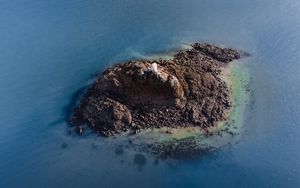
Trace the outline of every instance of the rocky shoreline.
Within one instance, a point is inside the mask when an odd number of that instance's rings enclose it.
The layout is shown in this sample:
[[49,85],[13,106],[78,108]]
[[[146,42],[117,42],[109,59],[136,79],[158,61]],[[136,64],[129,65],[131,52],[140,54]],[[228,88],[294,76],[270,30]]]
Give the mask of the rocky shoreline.
[[202,130],[206,130],[217,125],[217,123],[227,119],[231,108],[231,99],[229,89],[221,74],[222,70],[232,61],[248,55],[248,54],[233,49],[221,47],[204,43],[194,43],[191,49],[179,51],[172,59],[168,60],[159,59],[157,60],[137,60],[115,65],[108,69],[98,76],[94,84],[87,90],[79,104],[74,110],[70,117],[70,122],[75,128],[79,134],[83,134],[86,125],[91,129],[106,136],[114,135],[122,132],[129,131],[136,133],[143,129],[168,127],[172,128],[197,127]]

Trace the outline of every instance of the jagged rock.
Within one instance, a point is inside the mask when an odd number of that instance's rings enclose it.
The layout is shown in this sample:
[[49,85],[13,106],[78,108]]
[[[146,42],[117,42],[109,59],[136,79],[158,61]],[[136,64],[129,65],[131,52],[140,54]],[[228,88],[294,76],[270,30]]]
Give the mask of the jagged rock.
[[108,135],[112,134],[118,131],[119,130],[123,130],[127,128],[132,122],[132,117],[130,112],[126,106],[117,101],[107,97],[102,96],[94,98],[90,98],[88,103],[86,105],[82,112],[83,118],[88,122],[91,127],[102,132],[103,134]]
[[141,129],[149,128],[172,127],[180,127],[197,126],[204,129],[215,125],[219,121],[227,118],[226,112],[230,110],[231,102],[229,90],[225,82],[220,78],[221,68],[231,61],[241,57],[240,53],[235,50],[227,48],[223,48],[209,44],[195,43],[192,49],[178,52],[172,60],[158,60],[154,61],[146,60],[130,61],[126,63],[116,65],[108,69],[101,74],[93,85],[88,89],[81,102],[74,110],[74,112],[71,116],[71,124],[78,126],[86,123],[91,128],[108,136],[130,129],[137,133]]

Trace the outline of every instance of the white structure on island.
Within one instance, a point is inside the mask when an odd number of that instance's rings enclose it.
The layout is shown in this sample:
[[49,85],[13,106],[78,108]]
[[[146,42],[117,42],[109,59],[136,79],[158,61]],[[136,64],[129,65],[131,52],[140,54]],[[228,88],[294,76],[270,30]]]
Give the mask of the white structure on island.
[[157,63],[152,63],[151,66],[151,71],[155,74],[157,74]]

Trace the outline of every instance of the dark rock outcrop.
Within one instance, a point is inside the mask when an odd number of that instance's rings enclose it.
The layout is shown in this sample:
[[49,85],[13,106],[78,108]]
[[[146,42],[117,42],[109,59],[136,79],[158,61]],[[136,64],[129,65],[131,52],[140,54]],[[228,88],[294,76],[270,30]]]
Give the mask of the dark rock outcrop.
[[146,60],[130,61],[126,63],[116,65],[108,69],[101,74],[93,85],[88,89],[81,102],[74,110],[70,120],[73,125],[78,127],[85,123],[92,129],[107,136],[122,132],[129,129],[135,132],[141,129],[167,127],[188,127],[195,126],[205,129],[216,125],[218,121],[225,120],[231,105],[230,93],[226,84],[220,77],[221,71],[221,67],[232,61],[241,57],[240,53],[235,50],[227,48],[223,48],[208,44],[196,43],[192,45],[192,49],[178,52],[172,60],[158,60],[152,61]]

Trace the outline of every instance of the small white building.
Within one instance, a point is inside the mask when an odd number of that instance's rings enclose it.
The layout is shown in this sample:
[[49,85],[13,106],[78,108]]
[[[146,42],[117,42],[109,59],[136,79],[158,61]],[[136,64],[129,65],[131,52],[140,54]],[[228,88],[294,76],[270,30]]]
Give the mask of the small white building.
[[156,74],[157,74],[157,63],[152,63],[151,66],[151,71]]

